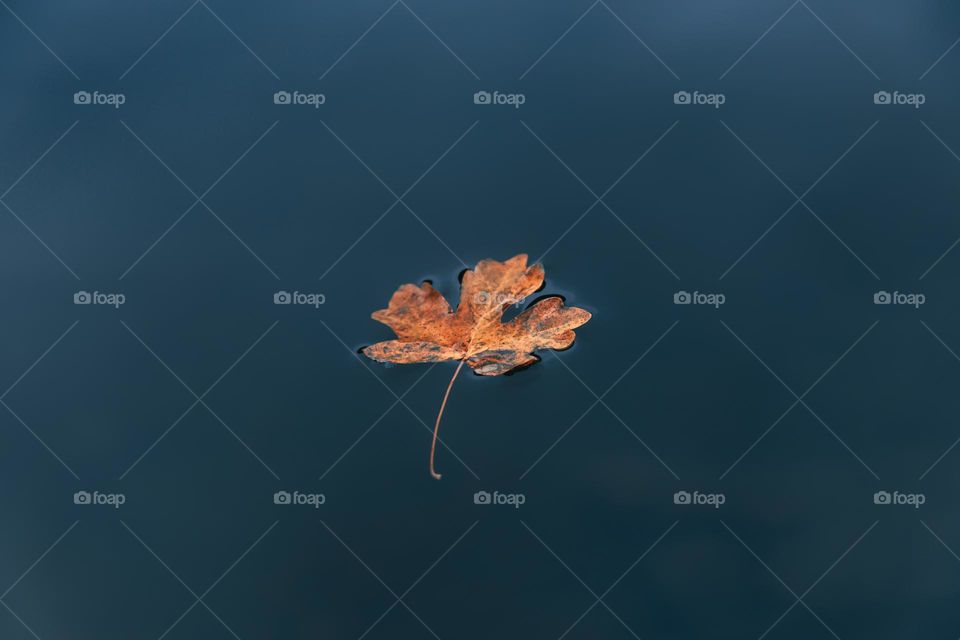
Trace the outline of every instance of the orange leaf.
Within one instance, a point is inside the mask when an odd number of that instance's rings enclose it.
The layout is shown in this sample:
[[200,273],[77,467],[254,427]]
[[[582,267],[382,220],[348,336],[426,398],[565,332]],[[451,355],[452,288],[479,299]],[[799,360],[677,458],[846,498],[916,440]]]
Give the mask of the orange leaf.
[[508,323],[502,323],[502,316],[508,306],[518,303],[541,287],[545,278],[542,265],[527,266],[527,255],[520,254],[504,262],[483,259],[474,270],[466,271],[462,279],[460,301],[455,313],[440,293],[428,281],[420,285],[404,284],[394,293],[387,308],[373,313],[372,318],[392,328],[398,339],[378,343],[362,349],[365,355],[377,361],[402,364],[459,360],[460,364],[450,382],[436,422],[430,458],[430,473],[439,480],[433,464],[438,427],[450,389],[464,363],[480,375],[489,376],[501,375],[534,363],[539,359],[532,353],[538,349],[566,349],[576,340],[574,330],[592,318],[590,313],[580,308],[565,307],[560,297],[549,297],[538,301]]

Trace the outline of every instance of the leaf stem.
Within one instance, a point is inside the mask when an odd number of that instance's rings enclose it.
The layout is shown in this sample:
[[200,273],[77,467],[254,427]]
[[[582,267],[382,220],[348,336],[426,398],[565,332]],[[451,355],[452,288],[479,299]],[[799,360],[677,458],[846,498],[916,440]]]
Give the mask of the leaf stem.
[[434,464],[436,444],[437,443],[439,426],[452,386],[465,362],[465,359],[461,360],[452,377],[445,392],[441,406],[436,420],[431,447],[429,462],[430,475],[436,480],[440,480],[442,476],[436,472]]

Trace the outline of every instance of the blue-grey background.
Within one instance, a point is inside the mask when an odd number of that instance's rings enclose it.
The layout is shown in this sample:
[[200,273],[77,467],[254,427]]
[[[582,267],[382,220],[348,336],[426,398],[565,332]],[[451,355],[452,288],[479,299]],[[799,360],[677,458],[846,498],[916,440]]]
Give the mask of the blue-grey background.
[[[960,235],[960,90],[960,8],[946,0],[857,2],[726,0],[562,2],[223,2],[4,2],[0,2],[0,314],[0,497],[0,637],[13,639],[306,638],[954,638],[960,635],[960,521],[956,507],[960,395],[959,250],[940,259]],[[429,430],[454,364],[386,368],[357,358],[355,350],[392,334],[369,318],[401,283],[430,279],[453,302],[462,265],[524,252],[545,258],[547,289],[595,313],[574,347],[512,377],[458,379],[445,413],[437,483],[426,474]],[[324,293],[322,308],[273,305],[277,290]],[[922,308],[873,305],[877,290],[924,293]],[[78,290],[124,293],[122,308],[73,305]],[[724,293],[722,308],[673,305],[678,290]],[[325,494],[322,508],[272,504],[277,490]],[[679,90],[725,94],[723,108],[673,104]],[[473,504],[478,490],[525,494],[522,508]],[[921,109],[873,103],[879,90],[925,94]],[[679,490],[725,494],[722,508],[673,504]],[[273,104],[281,90],[325,94],[322,108]],[[472,103],[480,90],[525,94],[522,108]],[[872,503],[878,490],[924,494],[922,508]],[[72,504],[79,490],[124,494],[123,507]],[[82,90],[125,94],[122,108],[72,103]]]

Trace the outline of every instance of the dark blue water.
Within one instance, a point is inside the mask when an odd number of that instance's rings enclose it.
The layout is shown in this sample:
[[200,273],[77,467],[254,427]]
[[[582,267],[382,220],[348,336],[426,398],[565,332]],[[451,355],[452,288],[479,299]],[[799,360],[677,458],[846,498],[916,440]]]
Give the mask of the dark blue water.
[[[959,9],[951,2],[599,2],[327,2],[5,2],[0,9],[0,288],[4,301],[0,337],[0,496],[0,637],[13,639],[198,638],[953,638],[960,635],[960,519],[957,515],[960,359],[958,284],[960,173]],[[525,252],[545,263],[548,292],[594,313],[573,347],[511,377],[458,379],[444,417],[437,483],[427,474],[430,429],[454,364],[384,367],[357,357],[356,349],[392,335],[369,317],[401,283],[430,279],[453,302],[463,266]],[[277,291],[324,294],[322,306],[273,304]],[[124,295],[122,306],[73,304],[78,291]],[[724,295],[722,306],[673,304],[679,291]],[[523,105],[473,104],[478,91],[523,95]],[[522,495],[523,506],[473,503],[477,491]],[[923,305],[873,304],[880,291],[923,295]],[[273,103],[281,91],[324,95],[321,105]],[[279,491],[324,497],[322,506],[273,503]],[[674,104],[679,91],[716,102],[724,104]],[[676,493],[722,504],[675,504]]]

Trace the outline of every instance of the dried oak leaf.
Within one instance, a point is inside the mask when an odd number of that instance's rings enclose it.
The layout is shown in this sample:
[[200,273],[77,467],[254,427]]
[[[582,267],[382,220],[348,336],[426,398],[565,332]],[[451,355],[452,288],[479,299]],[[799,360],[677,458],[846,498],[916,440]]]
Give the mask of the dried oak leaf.
[[574,329],[586,323],[592,316],[587,310],[565,306],[561,297],[548,297],[538,301],[509,322],[501,322],[505,309],[538,290],[545,279],[542,265],[527,266],[527,254],[520,254],[504,262],[484,260],[462,276],[460,301],[455,313],[441,294],[428,281],[420,285],[404,284],[394,293],[387,308],[373,313],[372,318],[390,327],[397,334],[397,339],[378,343],[362,349],[365,356],[381,362],[404,364],[459,360],[459,364],[449,384],[436,422],[430,457],[430,471],[434,478],[441,478],[434,470],[434,456],[439,422],[453,383],[465,363],[479,375],[498,376],[535,363],[539,359],[532,353],[538,349],[566,349],[575,341]]

